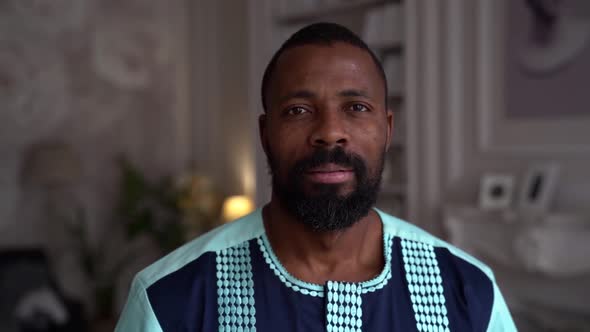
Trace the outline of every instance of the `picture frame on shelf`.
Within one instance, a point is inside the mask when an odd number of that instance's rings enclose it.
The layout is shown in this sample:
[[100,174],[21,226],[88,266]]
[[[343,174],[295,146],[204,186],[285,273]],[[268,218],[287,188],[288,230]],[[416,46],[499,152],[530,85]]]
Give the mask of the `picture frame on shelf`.
[[541,163],[530,166],[526,172],[519,195],[518,210],[526,216],[533,217],[538,217],[547,213],[554,197],[559,175],[559,165],[555,163]]
[[515,180],[514,175],[490,173],[488,174],[484,174],[481,179],[479,195],[479,205],[480,209],[488,211],[495,210],[505,210],[509,209],[512,203],[514,194],[514,186]]

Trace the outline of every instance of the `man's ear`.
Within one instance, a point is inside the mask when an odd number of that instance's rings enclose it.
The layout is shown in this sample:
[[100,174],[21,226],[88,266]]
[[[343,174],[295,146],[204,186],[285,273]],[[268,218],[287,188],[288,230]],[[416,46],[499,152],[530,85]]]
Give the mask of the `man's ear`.
[[266,155],[268,155],[267,136],[267,123],[268,119],[266,114],[264,113],[259,116],[258,121],[259,131],[259,135],[262,147]]
[[394,128],[394,113],[391,109],[387,109],[386,112],[386,127],[387,125],[386,132],[386,150],[388,150],[391,144]]

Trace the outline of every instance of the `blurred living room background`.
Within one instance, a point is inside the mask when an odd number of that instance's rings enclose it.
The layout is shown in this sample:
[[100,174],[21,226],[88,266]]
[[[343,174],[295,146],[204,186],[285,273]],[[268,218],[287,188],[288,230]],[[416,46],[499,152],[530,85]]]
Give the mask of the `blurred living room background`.
[[0,5],[0,331],[109,331],[113,328],[135,273],[181,244],[264,203],[270,196],[270,179],[258,139],[257,118],[262,111],[259,89],[263,70],[275,50],[292,32],[309,23],[326,20],[343,24],[361,35],[382,61],[389,81],[388,99],[395,115],[395,134],[386,158],[378,207],[418,225],[469,252],[492,267],[521,331],[590,331],[590,2],[586,0],[195,0],[3,0]]

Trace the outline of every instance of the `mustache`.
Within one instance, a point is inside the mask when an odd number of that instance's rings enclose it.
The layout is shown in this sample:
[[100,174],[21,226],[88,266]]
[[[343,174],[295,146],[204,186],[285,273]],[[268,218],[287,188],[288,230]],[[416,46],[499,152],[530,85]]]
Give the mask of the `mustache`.
[[324,149],[317,149],[308,157],[297,162],[292,169],[295,174],[300,175],[311,169],[330,163],[353,169],[353,170],[357,176],[366,173],[366,165],[363,159],[359,156],[352,153],[348,153],[341,147],[337,147],[330,150]]

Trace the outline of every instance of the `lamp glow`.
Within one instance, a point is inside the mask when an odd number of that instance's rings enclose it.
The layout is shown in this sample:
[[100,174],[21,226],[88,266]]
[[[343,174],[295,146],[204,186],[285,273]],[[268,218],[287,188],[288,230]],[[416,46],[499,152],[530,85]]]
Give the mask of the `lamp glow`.
[[228,222],[236,219],[246,215],[254,210],[254,205],[251,199],[243,194],[239,196],[231,196],[227,198],[224,202],[222,210],[222,216],[224,222]]

